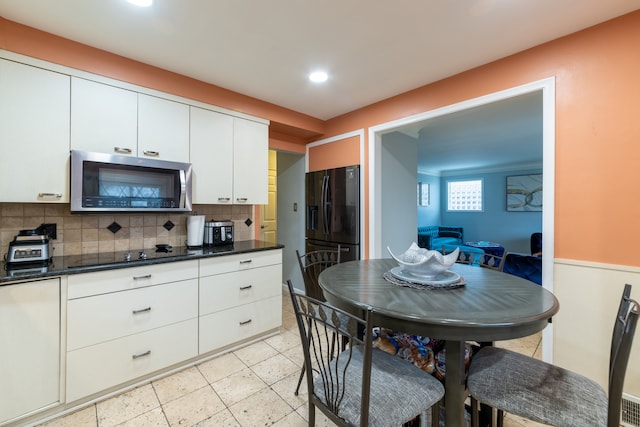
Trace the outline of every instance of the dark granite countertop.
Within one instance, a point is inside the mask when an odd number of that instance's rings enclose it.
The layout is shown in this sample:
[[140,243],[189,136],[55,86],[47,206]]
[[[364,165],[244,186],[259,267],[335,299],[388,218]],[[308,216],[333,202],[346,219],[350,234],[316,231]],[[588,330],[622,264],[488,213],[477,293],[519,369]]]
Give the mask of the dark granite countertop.
[[[266,250],[283,249],[284,245],[255,240],[248,241],[235,241],[233,245],[216,247],[207,247],[192,249],[185,247],[173,247],[171,252],[159,252],[154,248],[148,249],[94,254],[53,257],[51,262],[45,265],[8,267],[3,261],[3,268],[0,272],[0,286],[15,281],[30,280],[107,270],[181,261],[262,251]],[[126,262],[125,255],[130,252],[131,260]],[[139,252],[144,252],[146,259],[140,259]]]

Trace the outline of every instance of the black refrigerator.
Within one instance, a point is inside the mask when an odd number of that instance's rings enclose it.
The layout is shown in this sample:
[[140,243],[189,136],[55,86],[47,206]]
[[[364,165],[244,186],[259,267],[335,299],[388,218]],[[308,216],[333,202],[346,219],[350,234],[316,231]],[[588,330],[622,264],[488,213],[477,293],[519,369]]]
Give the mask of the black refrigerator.
[[336,248],[340,245],[342,262],[352,260],[360,259],[360,204],[359,165],[306,173],[306,253],[315,250]]

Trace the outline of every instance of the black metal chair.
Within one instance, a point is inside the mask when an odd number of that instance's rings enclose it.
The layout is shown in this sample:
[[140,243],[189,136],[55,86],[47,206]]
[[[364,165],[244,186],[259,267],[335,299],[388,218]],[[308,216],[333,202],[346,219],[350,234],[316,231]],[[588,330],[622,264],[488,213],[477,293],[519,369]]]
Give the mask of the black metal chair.
[[505,258],[504,256],[500,256],[491,254],[485,254],[480,265],[481,267],[493,269],[498,271],[502,271],[504,266]]
[[[336,250],[331,249],[312,251],[302,255],[296,249],[296,254],[301,271],[306,295],[320,301],[326,301],[318,282],[318,276],[322,271],[331,266],[340,263],[341,249],[339,244]],[[305,371],[305,366],[303,365],[294,394],[298,395]]]
[[[332,421],[340,426],[397,426],[431,410],[432,420],[437,426],[438,414],[438,404],[444,396],[444,388],[438,380],[411,364],[383,351],[372,348],[372,309],[366,311],[364,320],[342,311],[328,304],[298,293],[294,289],[292,283],[287,281],[301,337],[307,373],[316,370],[317,375],[307,375],[308,399],[309,408],[308,425],[315,426],[315,409],[319,409]],[[343,337],[348,340],[348,346],[342,350]]]
[[478,352],[471,361],[468,378],[468,388],[471,396],[472,426],[477,427],[478,418],[477,407],[478,401],[498,409],[498,427],[502,426],[503,412],[508,412],[538,422],[559,427],[580,427],[584,426],[601,427],[619,427],[622,392],[624,380],[635,330],[640,313],[638,303],[630,298],[631,286],[626,284],[613,329],[610,356],[608,394],[599,384],[579,374],[512,351],[491,347],[485,347]]
[[331,266],[340,263],[341,247],[338,245],[337,249],[318,250],[309,252],[303,255],[296,249],[296,254],[303,278],[305,291],[306,295],[311,297],[320,301],[326,301],[321,288],[318,283],[318,277],[321,272]]

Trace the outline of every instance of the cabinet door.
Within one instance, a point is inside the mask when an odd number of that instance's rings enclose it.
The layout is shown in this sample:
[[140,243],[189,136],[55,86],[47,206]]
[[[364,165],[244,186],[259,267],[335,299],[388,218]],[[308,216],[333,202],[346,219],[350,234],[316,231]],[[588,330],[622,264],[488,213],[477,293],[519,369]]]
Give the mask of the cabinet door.
[[192,174],[193,204],[232,204],[233,186],[233,117],[212,111],[191,106],[190,125],[190,160],[193,165]]
[[59,402],[60,336],[60,282],[58,278],[34,282],[0,286],[0,378],[2,383],[0,389],[0,423]]
[[138,93],[138,157],[145,157],[182,162],[189,162],[189,105]]
[[234,117],[234,168],[233,172],[234,192],[233,204],[268,204],[268,125]]
[[78,78],[72,76],[71,81],[71,149],[136,156],[137,151],[137,93],[127,90]]
[[69,166],[70,77],[57,73],[7,60],[0,60],[0,139],[3,149],[0,159],[0,202],[69,202],[68,184]]

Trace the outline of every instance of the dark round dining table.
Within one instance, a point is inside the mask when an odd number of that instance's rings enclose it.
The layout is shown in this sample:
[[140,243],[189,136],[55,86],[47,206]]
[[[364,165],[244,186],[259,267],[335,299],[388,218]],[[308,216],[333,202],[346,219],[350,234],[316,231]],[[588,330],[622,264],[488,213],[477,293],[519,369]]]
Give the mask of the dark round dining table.
[[398,265],[393,259],[373,259],[344,262],[326,269],[319,276],[319,283],[328,302],[357,316],[362,316],[368,308],[373,308],[374,325],[414,334],[445,340],[446,360],[445,395],[445,425],[449,427],[464,427],[465,375],[465,341],[488,342],[513,339],[531,335],[545,328],[553,315],[559,310],[559,303],[553,294],[539,285],[521,278],[488,268],[461,264],[454,264],[450,271],[459,274],[465,281],[464,286],[455,288],[421,289],[403,286],[391,282],[384,278],[385,273]]

